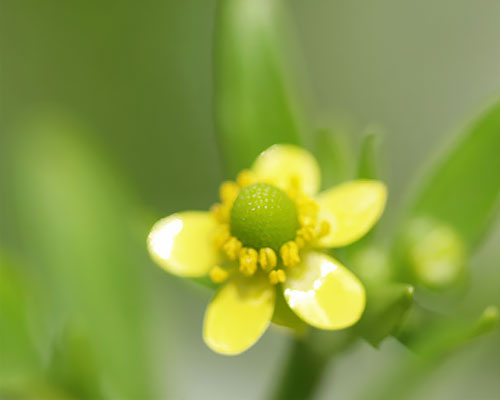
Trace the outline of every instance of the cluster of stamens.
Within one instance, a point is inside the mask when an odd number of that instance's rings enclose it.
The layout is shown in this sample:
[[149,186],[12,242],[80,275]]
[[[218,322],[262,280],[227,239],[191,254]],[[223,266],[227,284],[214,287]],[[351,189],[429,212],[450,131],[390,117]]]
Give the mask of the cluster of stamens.
[[[290,187],[286,192],[286,196],[292,200],[296,211],[297,229],[293,232],[294,236],[277,247],[263,246],[256,248],[244,244],[234,233],[234,229],[231,225],[231,214],[233,206],[242,189],[248,186],[256,184],[266,184],[267,182],[258,179],[248,170],[244,170],[238,175],[236,182],[226,181],[220,186],[220,196],[221,202],[214,205],[211,210],[219,223],[218,229],[214,237],[214,243],[230,260],[238,262],[239,271],[246,276],[253,276],[259,269],[267,274],[270,282],[276,284],[284,282],[286,278],[285,268],[293,267],[300,262],[300,250],[319,237],[328,234],[330,227],[326,221],[318,222],[318,206],[316,202],[301,192],[299,180],[295,178],[290,183]],[[224,268],[220,266],[214,266],[210,272],[211,279],[217,283],[223,282],[235,268]]]

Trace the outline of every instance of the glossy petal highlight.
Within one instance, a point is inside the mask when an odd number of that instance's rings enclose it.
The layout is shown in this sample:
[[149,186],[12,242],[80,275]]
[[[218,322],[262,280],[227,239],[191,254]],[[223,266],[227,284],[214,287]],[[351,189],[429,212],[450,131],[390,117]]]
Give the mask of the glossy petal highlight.
[[274,145],[260,154],[251,168],[258,178],[271,182],[284,189],[287,189],[294,185],[299,185],[303,192],[309,195],[315,194],[319,189],[321,176],[319,167],[314,157],[307,151],[299,147],[292,145]]
[[320,220],[326,220],[330,225],[330,233],[318,240],[317,245],[321,247],[338,247],[345,246],[354,242],[362,237],[373,227],[380,217],[386,204],[387,192],[386,186],[382,182],[373,180],[356,180],[339,185],[319,194],[317,201],[320,207],[320,211],[319,216]]
[[246,350],[254,344],[266,330],[272,317],[275,303],[275,288],[271,286],[266,276],[260,275],[248,278],[237,275],[218,291],[206,310],[203,337],[207,345],[216,352],[227,355],[236,355]]
[[186,277],[200,277],[206,275],[210,269],[219,262],[219,254],[213,243],[213,233],[217,225],[213,216],[209,212],[193,211],[188,211],[175,214],[160,220],[153,227],[148,237],[148,249],[151,256],[156,263],[169,272],[176,275]]
[[336,260],[322,253],[310,252],[305,254],[302,262],[289,271],[287,280],[283,285],[285,299],[292,310],[301,318],[312,326],[322,329],[333,330],[347,328],[359,320],[365,308],[365,290],[360,281],[348,270]]

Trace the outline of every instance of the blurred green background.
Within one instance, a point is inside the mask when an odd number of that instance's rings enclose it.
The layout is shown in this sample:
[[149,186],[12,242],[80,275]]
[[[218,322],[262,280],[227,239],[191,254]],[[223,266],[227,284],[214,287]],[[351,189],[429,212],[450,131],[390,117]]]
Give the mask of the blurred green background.
[[[154,399],[257,399],[269,392],[287,349],[288,335],[271,329],[255,347],[236,359],[213,354],[200,339],[204,308],[212,292],[164,273],[147,259],[144,240],[153,221],[180,209],[207,209],[216,199],[218,185],[224,176],[213,123],[213,37],[216,1],[65,1],[0,0],[0,196],[2,284],[2,302],[0,375],[11,396],[26,398],[35,393],[42,398],[71,398]],[[500,92],[500,3],[491,0],[434,2],[292,0],[285,3],[290,19],[287,47],[297,50],[292,69],[300,78],[301,100],[314,123],[305,133],[307,142],[314,142],[310,132],[331,127],[345,133],[354,150],[358,147],[365,127],[373,124],[383,132],[381,148],[382,177],[390,187],[390,201],[382,223],[383,233],[393,231],[408,192],[431,161],[451,142],[464,123]],[[413,399],[496,399],[500,390],[500,335],[496,333],[474,341],[433,370],[407,397]],[[387,373],[413,356],[394,339],[386,339],[379,351],[362,342],[333,362],[323,380],[317,399],[354,399],[364,396],[367,388],[389,378]],[[499,223],[470,262],[470,290],[462,303],[463,309],[476,310],[487,304],[500,304]],[[58,345],[73,351],[57,353]]]

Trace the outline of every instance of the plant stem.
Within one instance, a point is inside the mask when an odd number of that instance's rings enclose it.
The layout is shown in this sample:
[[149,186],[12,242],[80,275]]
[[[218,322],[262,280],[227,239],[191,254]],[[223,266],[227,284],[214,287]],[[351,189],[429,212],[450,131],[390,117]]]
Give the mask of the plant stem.
[[274,400],[304,400],[312,398],[320,382],[329,360],[328,354],[321,354],[316,351],[305,341],[297,340],[292,343],[288,358],[285,363],[282,376],[271,399]]

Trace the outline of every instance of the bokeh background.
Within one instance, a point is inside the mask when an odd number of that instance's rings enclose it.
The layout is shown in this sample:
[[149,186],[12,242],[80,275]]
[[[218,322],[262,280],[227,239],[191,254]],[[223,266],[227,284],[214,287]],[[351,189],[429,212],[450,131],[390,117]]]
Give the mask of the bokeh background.
[[[241,356],[229,359],[212,353],[201,341],[203,311],[212,292],[171,276],[156,268],[147,257],[144,238],[155,219],[181,209],[207,209],[216,199],[218,186],[224,176],[213,122],[213,37],[216,1],[118,1],[0,0],[0,180],[1,256],[9,275],[10,322],[18,331],[1,343],[0,372],[14,386],[26,372],[35,377],[54,358],[46,343],[73,343],[74,354],[54,365],[52,373],[79,398],[98,398],[91,388],[100,379],[92,373],[99,365],[110,384],[103,389],[110,399],[262,399],[274,384],[290,340],[282,331],[270,330],[256,346]],[[314,128],[333,127],[342,131],[353,149],[357,149],[366,126],[375,126],[383,133],[380,149],[382,176],[390,187],[390,201],[382,225],[385,232],[391,233],[409,191],[428,165],[482,107],[500,94],[500,2],[483,0],[401,2],[394,0],[361,1],[289,0],[285,10],[290,21],[286,38],[296,54],[291,58],[308,114],[314,115]],[[438,366],[407,396],[412,399],[497,399],[500,392],[500,337],[498,333],[477,339]],[[387,339],[378,350],[362,342],[331,363],[316,399],[356,399],[366,396],[371,386],[390,380],[389,372],[412,355],[394,339]],[[470,262],[471,282],[464,308],[500,303],[499,223]],[[40,383],[32,385],[42,398],[57,398],[53,390]]]

